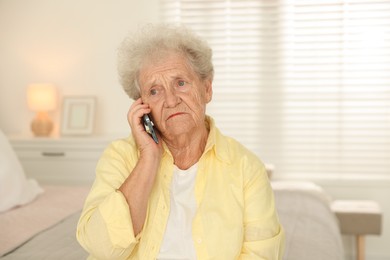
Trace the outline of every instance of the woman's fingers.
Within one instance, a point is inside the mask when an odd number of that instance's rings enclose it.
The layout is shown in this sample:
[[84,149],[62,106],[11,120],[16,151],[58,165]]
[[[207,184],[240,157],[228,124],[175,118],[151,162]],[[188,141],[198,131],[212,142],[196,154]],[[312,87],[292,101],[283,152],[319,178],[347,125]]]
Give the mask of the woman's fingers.
[[141,131],[145,130],[143,128],[142,120],[141,119],[144,114],[146,114],[150,113],[150,110],[149,105],[145,104],[142,103],[141,99],[137,99],[131,106],[128,112],[127,118],[130,126],[133,132]]
[[141,152],[145,151],[147,147],[149,151],[154,150],[159,150],[161,149],[157,146],[152,138],[146,131],[142,121],[143,114],[150,114],[151,110],[148,104],[143,104],[141,99],[137,99],[130,107],[127,117],[132,133],[139,148]]

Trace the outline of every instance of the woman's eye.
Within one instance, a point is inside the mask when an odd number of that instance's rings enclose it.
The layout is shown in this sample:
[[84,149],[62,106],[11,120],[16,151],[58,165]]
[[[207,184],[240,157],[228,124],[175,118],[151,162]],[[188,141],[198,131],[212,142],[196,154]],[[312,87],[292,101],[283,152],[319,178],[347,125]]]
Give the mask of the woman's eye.
[[150,95],[154,96],[155,95],[157,94],[157,90],[155,89],[151,89],[150,91]]
[[179,82],[178,80],[178,86],[182,87],[183,86],[185,85],[185,81],[180,80]]

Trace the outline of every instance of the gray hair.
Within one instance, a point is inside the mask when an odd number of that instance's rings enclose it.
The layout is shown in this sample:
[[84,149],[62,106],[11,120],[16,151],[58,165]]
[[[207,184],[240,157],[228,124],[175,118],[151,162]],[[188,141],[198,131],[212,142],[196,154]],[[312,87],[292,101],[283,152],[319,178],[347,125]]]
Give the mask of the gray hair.
[[198,36],[188,29],[183,26],[163,25],[149,25],[144,27],[136,33],[126,37],[120,46],[118,52],[118,70],[120,82],[125,92],[134,100],[140,98],[140,88],[138,82],[138,74],[143,62],[162,53],[170,52],[174,52],[182,54],[186,57],[190,65],[202,80],[213,80],[214,72],[212,61],[212,51],[208,44]]

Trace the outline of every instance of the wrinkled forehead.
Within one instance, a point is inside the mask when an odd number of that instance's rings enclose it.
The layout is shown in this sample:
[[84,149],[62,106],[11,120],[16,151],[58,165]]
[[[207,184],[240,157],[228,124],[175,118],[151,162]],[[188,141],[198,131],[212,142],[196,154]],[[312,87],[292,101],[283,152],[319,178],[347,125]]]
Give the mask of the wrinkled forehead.
[[184,53],[177,51],[170,50],[166,50],[162,49],[163,50],[155,50],[149,53],[144,58],[141,64],[140,65],[140,70],[145,69],[143,68],[148,67],[166,63],[166,61],[173,61],[182,63],[186,63],[186,65],[190,65],[190,63],[187,57]]
[[150,56],[144,60],[141,66],[139,71],[138,80],[141,85],[150,82],[148,81],[153,81],[162,76],[173,77],[173,78],[182,76],[191,77],[197,76],[197,75],[188,61],[188,59],[183,54],[171,52],[167,53],[161,54],[157,56]]

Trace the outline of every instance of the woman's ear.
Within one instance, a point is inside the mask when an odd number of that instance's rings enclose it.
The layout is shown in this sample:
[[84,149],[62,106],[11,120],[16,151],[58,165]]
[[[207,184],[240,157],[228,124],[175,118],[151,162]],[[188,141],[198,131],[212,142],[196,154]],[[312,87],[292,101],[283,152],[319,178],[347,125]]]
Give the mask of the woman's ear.
[[210,80],[205,80],[205,86],[206,90],[205,93],[205,97],[206,103],[209,103],[212,99],[213,92],[212,89],[212,81]]

